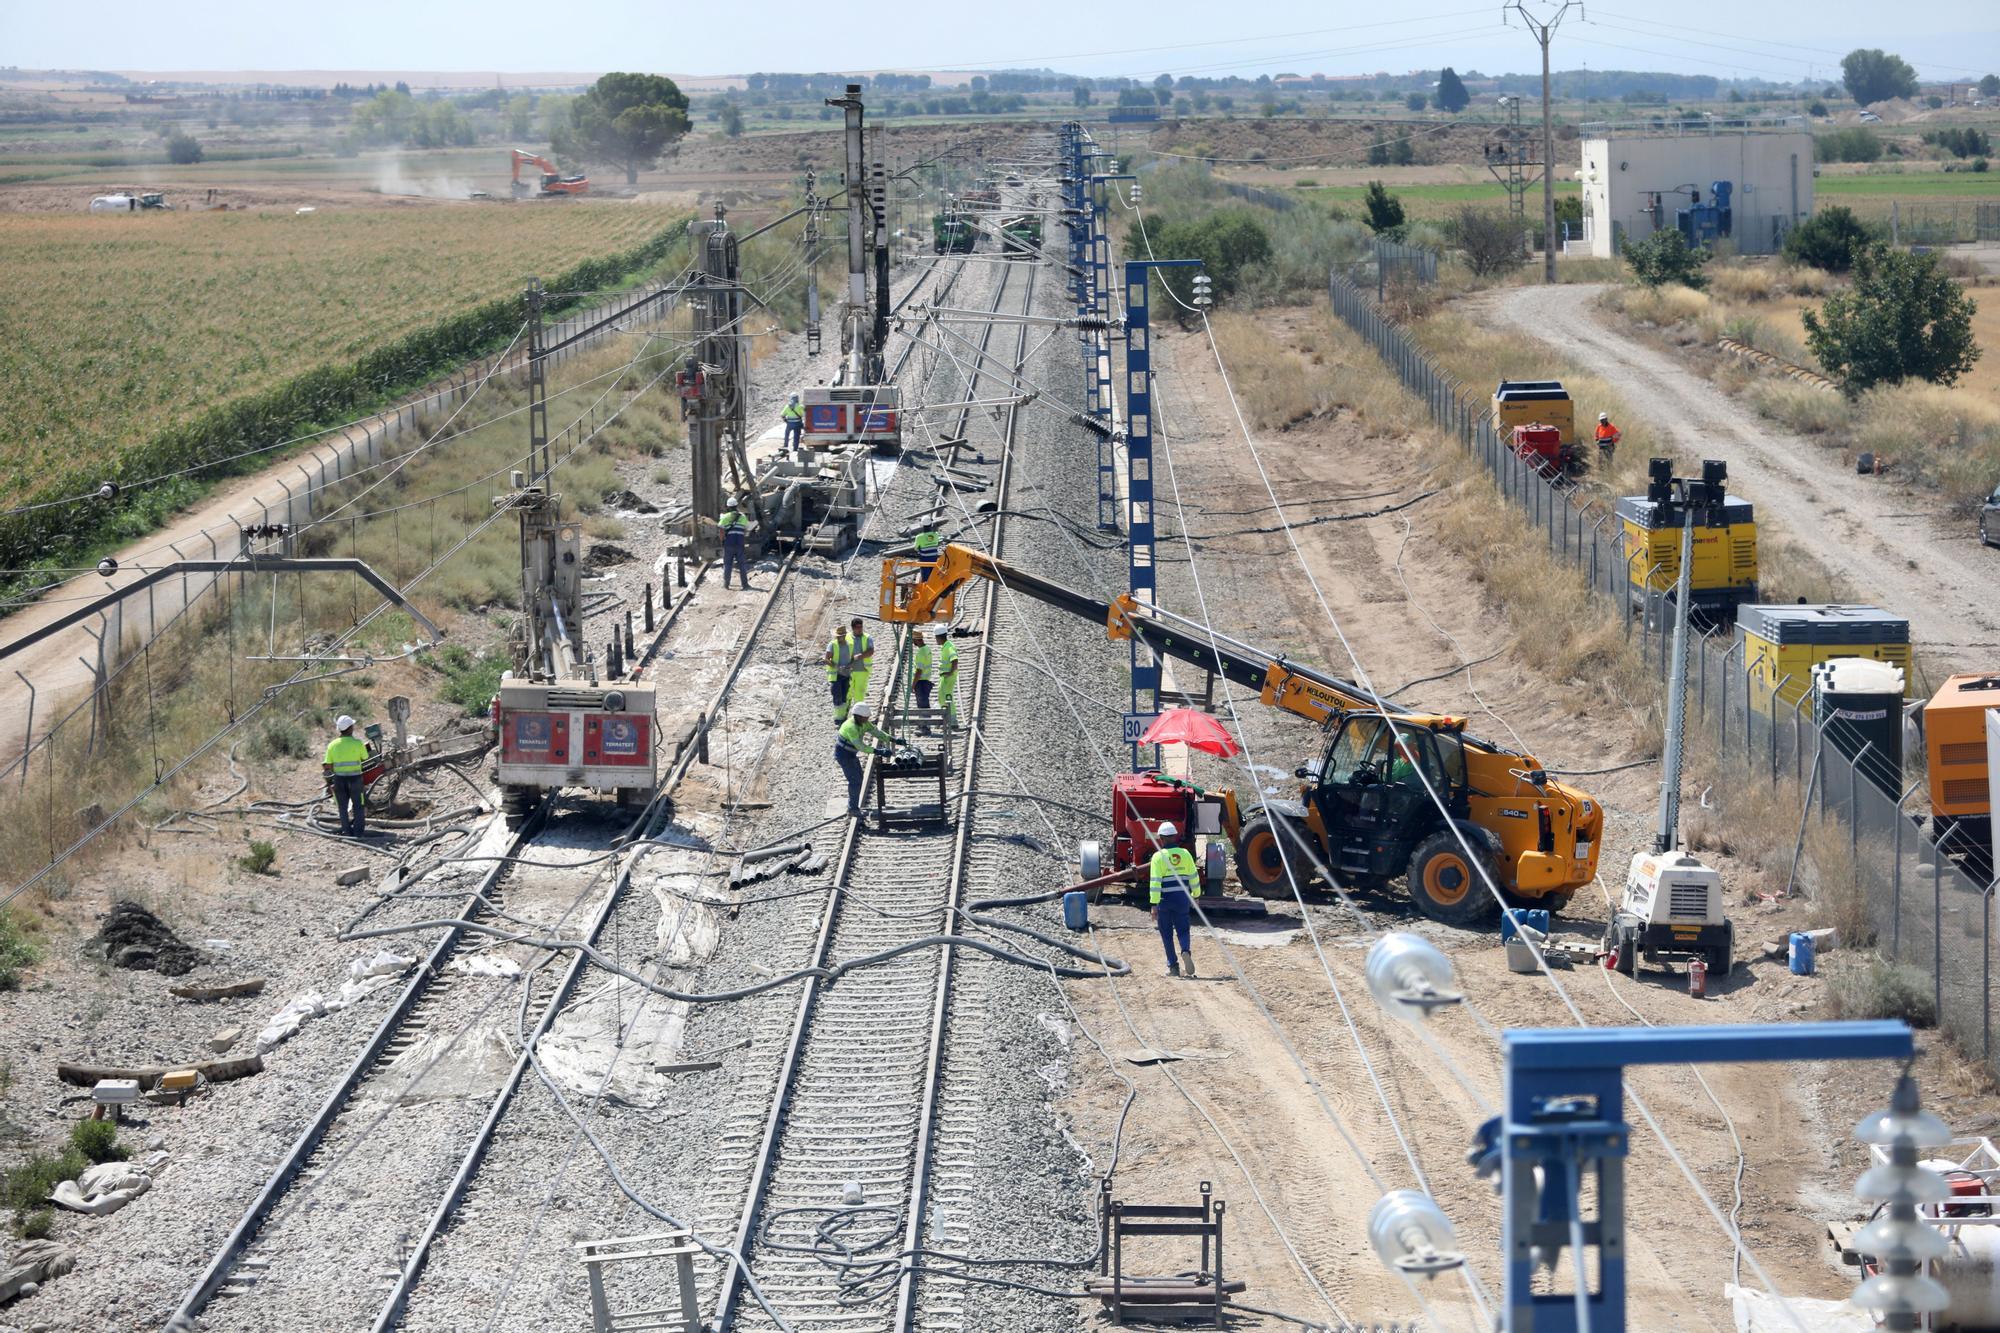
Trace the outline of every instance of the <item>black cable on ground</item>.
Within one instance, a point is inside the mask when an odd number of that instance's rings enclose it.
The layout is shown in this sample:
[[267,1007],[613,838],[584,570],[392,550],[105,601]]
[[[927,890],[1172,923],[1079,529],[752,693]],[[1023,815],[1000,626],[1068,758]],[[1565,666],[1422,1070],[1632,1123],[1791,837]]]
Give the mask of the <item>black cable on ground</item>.
[[1436,488],[1419,494],[1409,500],[1375,510],[1363,512],[1321,515],[1276,526],[1253,527],[1209,533],[1188,533],[1188,537],[1196,541],[1207,541],[1249,535],[1277,534],[1326,523],[1367,519],[1394,513],[1415,505],[1442,492],[1444,488]]

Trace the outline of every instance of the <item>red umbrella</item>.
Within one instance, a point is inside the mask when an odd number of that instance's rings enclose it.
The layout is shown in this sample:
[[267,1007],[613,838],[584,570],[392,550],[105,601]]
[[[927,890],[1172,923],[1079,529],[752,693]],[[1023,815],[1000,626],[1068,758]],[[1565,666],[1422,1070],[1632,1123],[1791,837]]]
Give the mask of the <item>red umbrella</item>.
[[1201,751],[1223,757],[1235,756],[1241,748],[1218,720],[1203,711],[1189,708],[1174,708],[1163,713],[1150,725],[1140,739],[1141,745],[1182,743]]

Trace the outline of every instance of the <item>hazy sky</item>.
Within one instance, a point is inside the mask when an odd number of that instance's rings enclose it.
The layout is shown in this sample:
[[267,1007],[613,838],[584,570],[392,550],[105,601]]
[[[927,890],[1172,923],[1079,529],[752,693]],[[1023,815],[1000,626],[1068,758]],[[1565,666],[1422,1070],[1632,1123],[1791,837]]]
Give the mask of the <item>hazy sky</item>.
[[[1021,66],[1103,75],[1397,72],[1446,64],[1492,73],[1535,69],[1539,54],[1525,30],[1502,28],[1500,4],[1421,0],[1407,8],[1348,0],[1269,0],[1245,6],[1175,0],[745,0],[725,5],[650,4],[635,0],[358,0],[312,5],[275,0],[199,0],[180,6],[152,0],[0,0],[0,64],[148,70],[256,69],[582,71],[637,69],[686,74],[728,74],[757,70],[936,69]],[[1571,11],[1557,39],[1556,67],[1637,68],[1780,79],[1837,77],[1838,58],[1853,46],[1881,46],[1901,54],[1929,79],[1956,79],[2000,69],[2000,4],[1993,0],[1760,0],[1681,0],[1673,6],[1618,0]]]

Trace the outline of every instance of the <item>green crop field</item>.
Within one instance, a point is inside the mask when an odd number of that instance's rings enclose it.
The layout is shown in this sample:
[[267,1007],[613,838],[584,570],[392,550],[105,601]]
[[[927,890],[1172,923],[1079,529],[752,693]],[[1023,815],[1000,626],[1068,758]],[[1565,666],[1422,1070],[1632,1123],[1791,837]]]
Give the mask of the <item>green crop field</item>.
[[633,250],[677,221],[668,210],[631,205],[498,205],[288,213],[173,213],[154,215],[0,215],[0,250],[8,254],[0,305],[0,414],[10,425],[0,449],[0,495],[19,502],[93,458],[108,463],[175,422],[320,368],[347,365],[382,345],[519,290],[531,274],[551,277],[581,261]]
[[[1497,182],[1484,183],[1446,183],[1395,185],[1389,191],[1401,201],[1410,220],[1440,220],[1467,203],[1487,207],[1504,207],[1507,198],[1505,189]],[[1294,189],[1299,197],[1337,208],[1350,216],[1361,216],[1365,211],[1366,186],[1342,186]],[[1538,219],[1540,212],[1540,187],[1536,186],[1529,191],[1528,212]],[[1575,195],[1579,188],[1575,182],[1559,182],[1556,186],[1557,196]]]
[[1963,169],[1952,172],[1934,171],[1857,174],[1824,174],[1815,181],[1814,188],[1817,196],[1845,202],[1854,198],[1921,197],[1926,198],[1964,198],[2000,202],[2000,174]]

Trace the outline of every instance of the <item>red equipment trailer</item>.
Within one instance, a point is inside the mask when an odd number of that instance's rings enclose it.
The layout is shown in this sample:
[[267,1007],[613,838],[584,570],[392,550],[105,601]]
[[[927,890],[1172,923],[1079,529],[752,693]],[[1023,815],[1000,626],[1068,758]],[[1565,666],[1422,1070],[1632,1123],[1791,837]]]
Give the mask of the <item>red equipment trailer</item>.
[[[1154,772],[1116,774],[1112,786],[1112,812],[1114,835],[1109,847],[1094,839],[1080,843],[1081,887],[1097,902],[1105,886],[1130,885],[1136,893],[1146,889],[1151,855],[1163,846],[1179,846],[1200,857],[1203,893],[1220,894],[1226,869],[1224,799],[1187,782]],[[1156,838],[1158,828],[1167,822],[1176,825],[1176,835],[1165,839]],[[1205,852],[1198,848],[1197,837],[1209,837]]]

